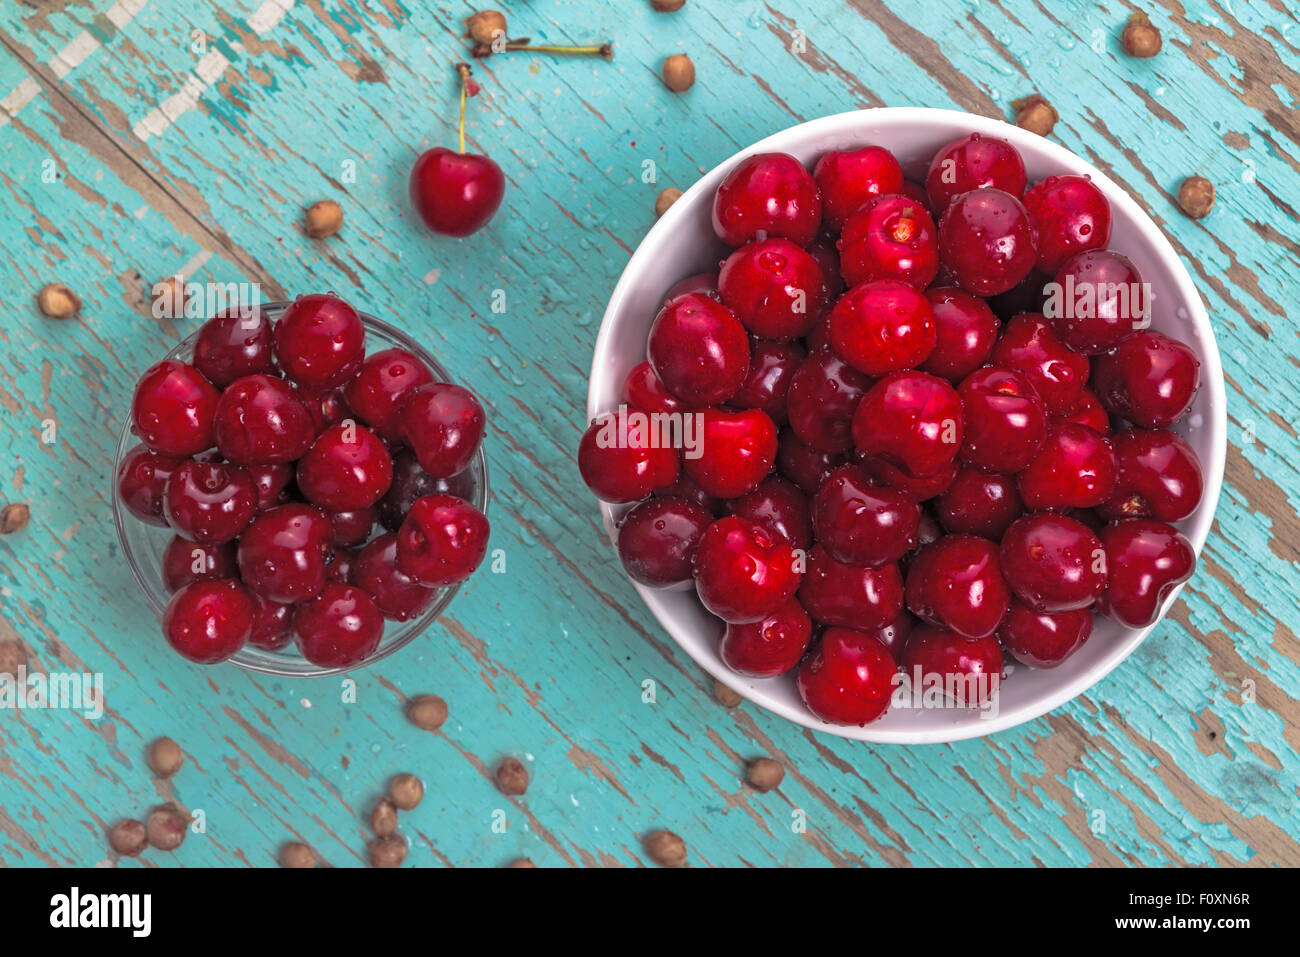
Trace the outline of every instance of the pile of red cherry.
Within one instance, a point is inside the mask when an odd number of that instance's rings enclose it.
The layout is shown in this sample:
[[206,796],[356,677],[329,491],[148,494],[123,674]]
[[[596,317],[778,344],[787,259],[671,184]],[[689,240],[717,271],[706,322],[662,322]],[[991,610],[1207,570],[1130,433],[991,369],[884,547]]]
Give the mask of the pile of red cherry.
[[294,641],[305,660],[326,668],[359,665],[377,650],[386,620],[405,621],[424,613],[443,589],[469,578],[486,554],[490,525],[467,499],[474,487],[468,469],[482,441],[486,415],[474,394],[459,385],[437,381],[429,367],[410,351],[393,348],[366,355],[364,324],[353,307],[333,294],[312,294],[297,298],[273,324],[260,308],[234,308],[207,320],[197,336],[192,363],[166,359],[147,370],[136,385],[131,411],[134,432],[143,442],[125,455],[116,477],[120,502],[138,519],[174,532],[161,561],[164,584],[173,594],[162,621],[164,636],[173,649],[192,661],[211,664],[228,659],[246,645],[274,652]]
[[[577,459],[586,484],[607,503],[637,503],[619,523],[617,550],[630,577],[650,587],[693,582],[703,606],[722,620],[720,655],[742,675],[769,678],[797,668],[796,685],[807,708],[824,721],[863,725],[886,712],[899,665],[910,676],[1002,676],[1004,650],[1029,667],[1057,666],[1089,638],[1094,609],[1131,628],[1153,623],[1169,590],[1191,576],[1196,560],[1192,545],[1171,525],[1196,510],[1204,484],[1196,453],[1169,427],[1187,414],[1199,385],[1199,360],[1187,345],[1149,329],[1149,300],[1133,262],[1109,248],[1112,212],[1102,192],[1084,175],[1053,175],[1029,188],[1021,155],[1002,139],[975,134],[947,145],[934,156],[923,185],[905,180],[897,158],[881,147],[827,153],[810,173],[794,156],[753,154],[733,168],[715,193],[712,221],[718,237],[734,248],[717,273],[691,277],[672,288],[649,333],[647,356],[625,380],[623,434],[613,443],[603,416],[584,435]],[[693,453],[666,446],[631,413],[696,416],[700,441]]]

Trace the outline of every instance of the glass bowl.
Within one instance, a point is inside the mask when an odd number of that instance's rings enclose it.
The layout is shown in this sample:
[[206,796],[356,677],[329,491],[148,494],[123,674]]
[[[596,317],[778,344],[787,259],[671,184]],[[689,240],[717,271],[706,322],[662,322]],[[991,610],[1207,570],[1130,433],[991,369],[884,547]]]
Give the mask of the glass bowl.
[[[124,456],[140,442],[132,432],[129,413],[121,430],[112,470],[110,495],[116,529],[125,559],[154,614],[160,621],[170,597],[161,575],[162,553],[174,534],[169,528],[150,525],[134,517],[119,501],[116,477]],[[350,672],[374,663],[398,651],[427,629],[449,605],[460,586],[441,589],[432,605],[420,616],[405,622],[386,621],[383,636],[374,653],[362,663],[345,668],[316,666],[300,656],[292,643],[279,651],[267,651],[247,645],[228,662],[251,672],[292,677],[322,677]],[[419,357],[440,381],[454,381],[444,368],[423,348],[403,332],[362,311],[367,353],[390,348],[401,348]],[[471,481],[469,501],[486,515],[488,494],[487,462],[480,447],[466,473]],[[159,359],[176,359],[190,363],[198,329]],[[260,306],[272,322],[289,306],[289,302],[274,302]]]

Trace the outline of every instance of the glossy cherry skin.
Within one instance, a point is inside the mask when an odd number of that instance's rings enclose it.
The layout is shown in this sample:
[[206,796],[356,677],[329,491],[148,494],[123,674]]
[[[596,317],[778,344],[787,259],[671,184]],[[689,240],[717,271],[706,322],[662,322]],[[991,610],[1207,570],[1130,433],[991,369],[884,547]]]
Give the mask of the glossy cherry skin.
[[816,236],[822,220],[822,199],[812,176],[798,159],[786,153],[764,153],[749,156],[736,165],[719,186],[712,207],[712,223],[716,235],[730,246],[740,246],[757,238],[778,237],[788,239],[800,246],[807,246]]
[[359,370],[364,359],[364,329],[359,315],[349,304],[331,293],[301,295],[285,309],[274,328],[274,355],[285,375],[292,381],[307,390],[322,391],[341,386]]
[[1128,420],[1139,427],[1151,429],[1166,428],[1181,419],[1188,413],[1199,388],[1200,362],[1191,348],[1185,344],[1156,332],[1146,331],[1135,335],[1107,354],[1097,357],[1093,365],[1094,388],[1102,405],[1112,414]]
[[311,663],[321,667],[342,668],[358,664],[373,654],[381,639],[384,627],[383,614],[371,596],[360,588],[335,582],[327,582],[317,597],[298,605],[293,614],[294,639],[302,656]]
[[752,344],[750,369],[742,386],[727,402],[728,406],[741,409],[757,409],[763,411],[780,427],[788,421],[786,402],[790,381],[808,353],[798,343],[757,340]]
[[969,464],[961,468],[948,488],[937,498],[937,517],[947,532],[976,535],[993,540],[999,540],[1010,524],[1023,514],[1024,509],[1013,476],[984,471]]
[[1017,150],[1005,140],[975,133],[946,145],[935,154],[928,169],[925,184],[931,208],[937,215],[942,215],[953,199],[971,190],[994,188],[1018,197],[1023,195],[1027,182],[1025,167]]
[[358,554],[358,550],[339,546],[332,546],[329,551],[326,569],[326,577],[327,581],[349,584],[356,584],[353,580],[353,571]]
[[1023,206],[1016,197],[1000,189],[989,188],[970,191],[955,198],[947,208],[939,224],[939,251],[942,262],[950,269],[957,284],[972,294],[987,297],[1011,290],[1029,275],[1037,259],[1037,241],[1036,232]]
[[1108,575],[1108,564],[1101,540],[1086,526],[1072,518],[1053,513],[1041,512],[1022,517],[1011,525],[1002,538],[1000,558],[1004,576],[1015,595],[1036,610],[1053,613],[1088,608],[1105,588]]
[[221,463],[190,461],[179,466],[169,477],[164,487],[163,504],[167,522],[177,534],[189,540],[206,544],[217,544],[234,540],[252,520],[257,510],[257,492],[251,476],[243,468]]
[[752,522],[736,516],[726,516],[712,523],[700,538],[695,555],[695,576],[697,592],[704,607],[726,622],[745,623],[761,621],[789,600],[798,588],[802,573],[795,551],[785,539]]
[[895,619],[904,606],[904,582],[897,563],[872,568],[841,563],[832,558],[821,544],[816,544],[807,553],[806,571],[798,591],[799,600],[814,620],[823,625],[872,629],[883,627]]
[[258,306],[238,306],[223,311],[206,321],[200,329],[194,345],[193,365],[206,379],[219,389],[223,389],[238,379],[255,374],[273,374],[272,325]]
[[663,299],[665,303],[681,296],[693,293],[697,293],[705,295],[721,302],[718,289],[719,281],[719,275],[717,271],[712,271],[689,276],[679,281],[669,288]]
[[846,564],[877,567],[897,561],[912,548],[920,518],[920,508],[915,499],[904,492],[885,486],[877,486],[860,466],[844,465],[831,472],[813,499],[812,516],[816,540],[833,559]]
[[853,447],[852,422],[857,405],[871,387],[870,377],[854,368],[831,349],[823,349],[809,355],[800,365],[791,378],[786,398],[790,427],[799,440],[816,451],[828,453],[844,453]]
[[175,360],[164,360],[147,369],[136,385],[131,406],[133,430],[151,450],[165,455],[192,456],[212,447],[214,443],[213,421],[219,397],[217,389],[192,366]]
[[725,499],[739,497],[755,489],[774,466],[778,443],[778,431],[770,417],[757,409],[735,410],[711,408],[699,413],[700,432],[698,446],[693,452],[688,446],[683,452],[683,469],[710,495]]
[[448,479],[435,479],[420,467],[413,451],[404,446],[396,448],[392,453],[393,463],[393,479],[388,491],[377,505],[379,522],[389,531],[397,531],[414,501],[426,495],[435,494],[450,494],[468,500],[473,497],[473,480],[467,469]]
[[270,375],[254,374],[237,380],[227,387],[218,401],[213,422],[217,448],[230,462],[241,465],[263,465],[292,462],[302,457],[316,439],[317,428],[311,411],[293,388],[283,380]]
[[398,414],[403,401],[414,388],[434,382],[433,374],[425,363],[412,353],[404,349],[392,348],[373,353],[366,357],[355,377],[348,381],[343,390],[344,398],[349,409],[364,423],[386,441],[402,441],[402,432],[398,423]]
[[917,619],[904,609],[890,622],[878,628],[868,629],[868,632],[878,639],[885,647],[896,662],[901,661],[902,655],[906,642],[912,631],[918,624]]
[[359,509],[328,512],[332,530],[330,545],[335,548],[350,548],[364,544],[369,538],[378,517],[378,509],[373,506]]
[[744,327],[727,306],[702,294],[689,294],[667,302],[652,324],[647,345],[647,355],[653,369],[670,393],[689,407],[700,407],[724,402],[734,394],[745,381],[750,361],[749,339]]
[[616,413],[607,413],[594,419],[581,439],[578,454],[579,469],[585,483],[603,501],[614,503],[638,502],[657,490],[670,485],[677,479],[680,467],[678,450],[660,443],[648,424],[646,413],[636,409],[627,409],[625,418]]
[[812,621],[798,601],[791,599],[761,621],[749,623],[724,623],[719,649],[720,656],[726,665],[739,674],[759,678],[774,677],[785,673],[796,667],[810,644],[812,635]]
[[847,219],[838,244],[843,279],[851,287],[863,282],[888,279],[899,281],[918,291],[923,290],[935,280],[939,264],[937,228],[925,206],[905,196],[890,194],[873,198]]
[[682,498],[700,506],[715,517],[720,516],[723,512],[724,500],[706,493],[693,478],[682,471],[673,483],[657,490],[653,493],[653,497],[671,497]]
[[726,503],[726,512],[749,520],[780,536],[799,549],[806,549],[811,545],[813,537],[811,511],[807,495],[792,482],[775,475],[769,475],[753,491]]
[[927,475],[914,476],[888,461],[874,456],[859,457],[858,463],[877,484],[904,492],[918,502],[924,502],[941,494],[952,484],[958,473],[959,463],[954,461]]
[[1110,436],[1112,432],[1111,423],[1108,414],[1095,394],[1091,389],[1086,388],[1082,390],[1078,405],[1069,414],[1055,417],[1052,422],[1066,422],[1085,426],[1104,436]]
[[913,371],[894,373],[877,381],[858,405],[854,416],[852,430],[854,444],[861,455],[878,457],[913,476],[931,475],[945,469],[952,463],[961,445],[963,434],[962,405],[957,393],[948,382],[926,373]]
[[349,583],[354,584],[365,592],[373,599],[385,618],[397,621],[408,621],[424,613],[433,603],[439,592],[434,588],[416,582],[397,568],[397,534],[387,533],[376,538],[360,550],[352,564]]
[[1037,268],[1044,273],[1053,274],[1071,257],[1083,251],[1105,248],[1110,240],[1112,219],[1110,205],[1100,190],[1088,177],[1073,174],[1049,176],[1024,193],[1023,202],[1038,233],[1039,245]]
[[970,639],[992,635],[1005,613],[1010,599],[1010,592],[1001,571],[997,544],[975,535],[951,534],[921,550],[911,563],[906,582],[906,599],[908,608],[921,619],[948,628]]
[[807,445],[788,427],[779,434],[776,470],[781,476],[791,481],[809,496],[814,495],[828,472],[845,461],[844,454],[819,451]]
[[254,482],[257,499],[257,511],[261,512],[290,501],[289,487],[295,476],[295,467],[285,462],[276,464],[243,466]]
[[890,372],[914,368],[925,360],[934,348],[936,337],[933,315],[927,298],[909,286],[896,280],[885,279],[855,285],[837,301],[829,316],[830,339],[835,352],[858,371],[870,376],[881,376]]
[[838,252],[835,246],[836,239],[832,236],[824,235],[807,247],[806,251],[813,257],[821,270],[823,281],[824,302],[829,304],[843,292],[845,286],[840,267]]
[[254,610],[252,629],[247,643],[264,651],[276,651],[284,648],[291,642],[294,606],[270,601],[250,591],[249,595],[253,602]]
[[918,679],[922,690],[931,683],[944,688],[945,696],[955,704],[965,707],[982,707],[992,701],[999,691],[1002,678],[1003,660],[1001,645],[993,635],[970,638],[951,630],[922,623],[912,630],[902,656],[903,671],[916,688]]
[[486,554],[490,529],[486,517],[473,505],[451,495],[430,495],[415,501],[397,533],[397,568],[414,581],[431,586],[451,586],[468,579],[481,563]]
[[998,338],[999,322],[985,301],[956,287],[935,287],[925,291],[925,296],[930,305],[935,328],[935,346],[918,368],[955,384],[977,369],[988,360]]
[[138,445],[127,452],[118,468],[116,487],[120,501],[133,516],[150,525],[166,526],[167,522],[163,512],[163,491],[167,480],[173,471],[187,461],[184,457],[159,454],[142,445]]
[[1196,566],[1196,554],[1189,540],[1170,525],[1150,519],[1132,518],[1107,525],[1100,534],[1110,569],[1106,590],[1096,601],[1099,611],[1129,628],[1142,628],[1154,623],[1167,596],[1175,587],[1190,578]]
[[770,238],[749,243],[734,251],[723,263],[719,275],[719,291],[722,301],[752,334],[761,338],[782,340],[804,336],[825,307],[822,270],[815,259],[801,247],[786,239]]
[[699,505],[683,498],[657,497],[642,502],[624,517],[618,528],[617,550],[624,569],[633,580],[650,587],[660,588],[674,586],[691,580],[693,576],[693,560],[696,547],[703,533],[714,520],[714,515]]
[[369,508],[377,503],[389,489],[393,472],[392,461],[385,442],[368,429],[350,421],[327,428],[322,432],[305,456],[297,463],[297,487],[307,500],[329,511],[346,511]]
[[212,664],[227,660],[242,648],[250,636],[254,617],[253,601],[247,590],[235,579],[197,581],[184,586],[173,595],[164,612],[162,630],[167,643],[178,653],[190,661],[202,664]]
[[469,466],[482,441],[486,425],[486,415],[477,397],[468,389],[452,383],[432,382],[418,386],[406,394],[399,407],[396,426],[416,455],[422,468],[434,478],[447,478],[460,472]]
[[440,146],[429,149],[418,158],[412,169],[409,186],[410,201],[417,214],[429,229],[440,234],[458,237],[469,236],[487,224],[501,204],[505,190],[505,178],[500,166],[485,155],[458,153]]
[[964,438],[960,454],[964,461],[983,469],[1005,473],[1015,473],[1026,467],[1041,451],[1050,426],[1044,404],[1026,378],[1015,370],[990,365],[972,373],[958,387],[964,423]]
[[342,389],[334,388],[322,390],[313,390],[298,386],[294,390],[299,399],[308,407],[314,420],[317,435],[326,428],[350,418],[355,419],[355,415],[346,403]]
[[848,628],[829,628],[822,636],[821,640],[800,666],[795,684],[806,707],[821,720],[836,724],[864,726],[884,714],[888,709],[893,693],[897,665],[882,643],[869,633]]
[[1115,435],[1112,440],[1119,471],[1116,486],[1111,496],[1097,507],[1098,514],[1108,520],[1136,517],[1149,517],[1165,522],[1175,522],[1190,516],[1199,504],[1204,487],[1203,474],[1199,459],[1188,443],[1175,433],[1165,430],[1130,429]]
[[1044,274],[1034,269],[1012,289],[989,298],[987,302],[995,315],[1005,322],[1022,313],[1041,313],[1046,298],[1047,286],[1052,280],[1051,274]]
[[304,504],[292,503],[273,508],[256,516],[239,539],[237,557],[242,580],[251,591],[274,602],[289,604],[304,601],[318,594],[326,581],[326,563],[332,529],[325,512]]
[[850,216],[875,197],[899,193],[903,190],[904,182],[900,164],[890,151],[880,146],[868,146],[856,150],[832,151],[823,154],[814,167],[813,177],[822,197],[825,221],[833,230],[841,230]]
[[1103,353],[1150,325],[1151,297],[1137,269],[1128,258],[1112,249],[1088,250],[1071,258],[1056,272],[1042,311],[1064,344],[1074,351],[1089,355]]
[[1058,339],[1051,326],[1041,314],[1028,313],[1015,316],[1005,325],[993,351],[992,361],[997,365],[1013,369],[1025,376],[1043,402],[1050,414],[1056,416],[1067,414],[1077,408],[1089,376],[1090,366],[1087,357],[1073,351]]
[[681,401],[671,394],[658,378],[647,359],[635,366],[625,379],[621,394],[623,404],[652,413],[657,412],[671,413],[685,411],[686,407]]
[[1060,664],[1082,646],[1092,632],[1093,614],[1089,608],[1051,613],[1039,611],[1018,600],[1013,601],[998,630],[997,636],[1004,650],[1012,654],[1019,661],[1034,668],[1052,668]]
[[173,592],[195,581],[230,579],[238,577],[234,543],[200,544],[175,535],[164,549],[161,567],[163,582],[168,592]]
[[1018,488],[1026,508],[1032,510],[1095,507],[1108,499],[1117,483],[1118,466],[1110,441],[1089,428],[1071,423],[1056,422],[1052,424],[1040,452],[1018,476]]

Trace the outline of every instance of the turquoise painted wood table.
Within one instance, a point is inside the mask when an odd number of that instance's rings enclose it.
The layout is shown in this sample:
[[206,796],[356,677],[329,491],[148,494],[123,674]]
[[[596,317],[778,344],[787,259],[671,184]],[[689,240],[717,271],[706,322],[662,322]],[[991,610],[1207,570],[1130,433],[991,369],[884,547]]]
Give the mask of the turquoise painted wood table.
[[[407,171],[422,148],[453,142],[463,0],[219,0],[21,0],[0,10],[0,500],[30,504],[30,526],[0,540],[0,642],[19,643],[36,672],[103,674],[103,717],[47,709],[0,712],[0,861],[13,866],[111,863],[104,828],[168,799],[200,813],[203,828],[173,854],[147,851],[141,865],[273,865],[282,842],[301,839],[333,866],[363,864],[369,807],[394,772],[419,773],[429,796],[401,821],[414,865],[642,865],[641,835],[663,826],[685,837],[694,864],[1297,865],[1300,524],[1297,520],[1300,347],[1293,320],[1300,246],[1294,198],[1300,194],[1300,29],[1286,4],[1162,0],[1149,5],[1165,46],[1155,59],[1128,59],[1116,42],[1129,2],[690,0],[678,14],[655,14],[643,0],[547,0],[507,4],[512,34],[559,42],[615,41],[614,61],[507,53],[479,63],[469,138],[504,166],[508,198],[490,228],[463,242],[432,237],[415,222],[405,198]],[[683,186],[736,150],[791,123],[855,107],[927,104],[1007,118],[1012,100],[1037,91],[1061,112],[1053,136],[1122,183],[1166,231],[1205,297],[1225,360],[1231,432],[1224,497],[1198,572],[1169,617],[1125,664],[1085,695],[1041,720],[982,740],[913,749],[865,746],[800,729],[746,705],[725,711],[707,681],[650,617],[617,567],[572,459],[584,420],[585,376],[604,303],[666,184]],[[196,283],[259,283],[266,298],[333,289],[416,336],[491,405],[492,540],[505,568],[480,572],[429,634],[348,682],[280,679],[185,664],[166,651],[116,545],[108,495],[111,458],[135,376],[198,323],[153,319],[149,287],[175,272]],[[1179,183],[1196,172],[1217,184],[1218,202],[1208,219],[1187,220],[1172,202]],[[302,208],[324,197],[341,203],[347,222],[337,237],[317,242],[302,234]],[[402,716],[408,695],[438,692],[452,712],[439,734],[418,730]],[[39,315],[34,292],[55,280],[81,294],[81,314],[61,323]],[[144,747],[162,733],[182,743],[188,761],[172,780],[151,777]],[[745,761],[771,755],[790,769],[780,790],[760,796],[740,783]],[[665,55],[690,53],[700,79],[686,95],[670,94],[656,76]],[[491,771],[506,754],[524,759],[533,782],[522,799],[496,791]]]

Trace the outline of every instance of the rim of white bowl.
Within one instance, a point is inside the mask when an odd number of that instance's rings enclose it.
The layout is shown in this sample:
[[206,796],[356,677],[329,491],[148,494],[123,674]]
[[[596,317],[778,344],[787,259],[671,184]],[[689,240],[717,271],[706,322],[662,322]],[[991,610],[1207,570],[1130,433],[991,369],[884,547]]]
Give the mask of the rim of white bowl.
[[[613,320],[637,280],[638,260],[654,256],[683,224],[690,201],[704,193],[712,194],[730,169],[747,156],[762,152],[786,152],[798,142],[852,124],[868,128],[884,122],[895,125],[961,122],[971,132],[1001,137],[1023,152],[1036,153],[1056,162],[1064,172],[1089,175],[1113,206],[1120,206],[1139,228],[1141,240],[1169,265],[1178,297],[1201,341],[1201,390],[1207,394],[1207,427],[1213,439],[1209,455],[1202,457],[1205,485],[1199,509],[1180,526],[1200,558],[1217,509],[1226,457],[1226,393],[1219,351],[1210,320],[1198,290],[1173,245],[1141,206],[1125,190],[1094,165],[1060,145],[1001,120],[954,110],[917,107],[883,107],[839,113],[788,127],[728,157],[696,181],[650,229],[626,264],[604,313],[594,349],[587,404],[588,421],[606,410],[599,405],[596,383],[605,377],[601,364],[612,336]],[[707,672],[764,709],[814,731],[872,743],[905,744],[944,743],[984,736],[1031,721],[1057,708],[1091,688],[1122,663],[1163,620],[1184,587],[1181,583],[1167,597],[1154,624],[1140,629],[1124,629],[1107,658],[1036,699],[987,719],[974,718],[930,729],[843,726],[822,722],[799,704],[791,706],[745,684],[746,680],[718,661],[699,655],[678,634],[679,627],[666,616],[658,591],[632,582],[636,591],[675,643]],[[603,523],[612,545],[615,540],[614,509],[609,503],[599,502]]]

